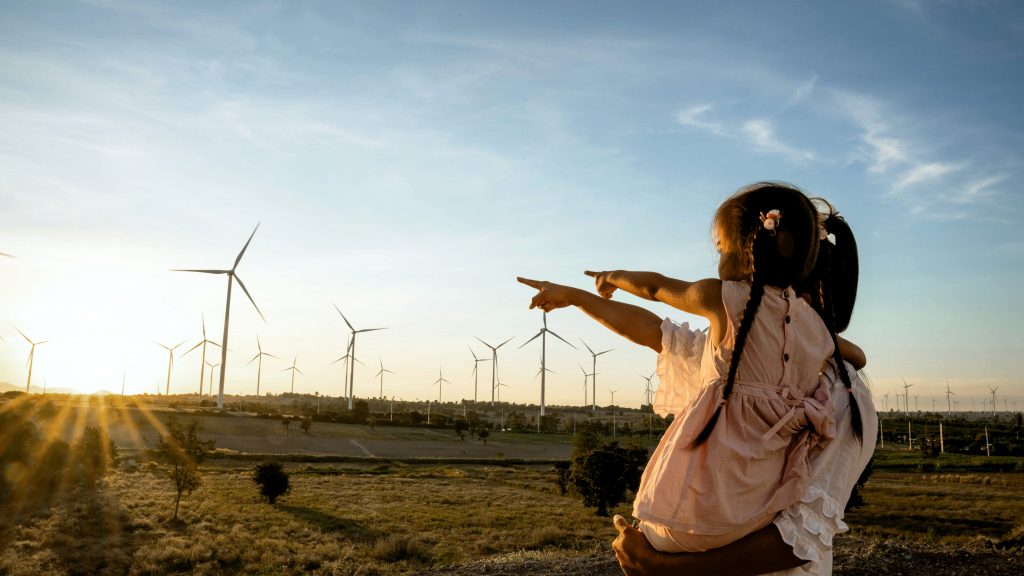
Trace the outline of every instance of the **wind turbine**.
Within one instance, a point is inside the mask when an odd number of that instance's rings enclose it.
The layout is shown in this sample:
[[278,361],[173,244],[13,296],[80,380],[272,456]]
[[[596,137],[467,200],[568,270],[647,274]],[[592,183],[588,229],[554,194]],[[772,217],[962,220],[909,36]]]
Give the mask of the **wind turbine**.
[[[343,319],[351,331],[351,341],[349,347],[349,354],[355,359],[354,353],[356,336],[358,333],[381,330],[389,328],[380,328],[356,330],[347,319],[337,306],[332,303]],[[349,363],[348,401],[349,409],[353,410],[354,367],[354,363]]]
[[996,392],[1000,386],[996,386],[996,388],[990,388],[990,391],[992,395],[993,409],[993,415],[995,415],[997,410],[996,399]]
[[611,390],[610,388],[608,389],[611,394],[611,407],[615,407],[614,400],[614,393],[615,393],[619,390]]
[[576,347],[569,343],[552,331],[547,328],[546,319],[547,312],[543,312],[543,326],[535,336],[518,348],[521,349],[535,339],[541,337],[542,341],[541,348],[541,392],[540,413],[541,417],[546,415],[545,408],[545,392],[546,376],[545,372],[546,364],[546,334],[550,333],[554,336],[576,350]]
[[653,391],[651,387],[651,381],[656,373],[657,372],[652,372],[652,374],[650,377],[646,377],[641,374],[640,373],[640,377],[646,380],[646,387],[645,394],[647,398],[647,404],[653,405],[653,401],[651,397]]
[[615,350],[613,349],[607,350],[603,352],[598,353],[594,353],[585,342],[581,337],[581,342],[583,342],[588,351],[592,354],[593,363],[592,372],[593,377],[592,382],[594,393],[594,398],[593,402],[592,410],[596,411],[596,357]]
[[910,413],[909,408],[909,387],[911,387],[914,385],[908,385],[903,378],[904,385],[905,407],[905,411],[908,417]]
[[345,397],[348,397],[348,369],[350,360],[356,362],[357,362],[365,367],[363,363],[357,359],[352,354],[351,338],[347,339],[346,352],[344,356],[331,363],[332,364],[339,362],[343,362],[343,365],[345,373]]
[[122,398],[124,395],[126,376],[126,371],[127,367],[132,367],[134,370],[135,368],[136,367],[129,365],[125,362],[122,383],[122,390],[121,394]]
[[381,358],[379,357],[380,366],[380,370],[375,377],[380,376],[380,397],[383,398],[383,374],[388,373],[395,374],[394,372],[384,369]]
[[554,371],[549,369],[544,368],[543,365],[543,360],[541,357],[541,368],[537,371],[539,372],[535,375],[535,379],[539,376],[540,376],[542,372],[549,372],[554,374],[558,374]]
[[443,378],[443,374],[439,367],[439,379],[430,385],[439,385],[439,405],[442,401],[442,397],[441,393],[442,391],[443,383],[447,383],[451,384],[450,382]]
[[26,335],[16,328],[16,329],[31,345],[30,354],[26,363],[29,369],[28,374],[28,379],[26,387],[26,394],[30,393],[29,392],[34,361],[34,349],[37,345],[41,345],[49,342],[50,341],[32,342]]
[[297,359],[297,353],[293,361],[293,366],[282,370],[283,371],[292,371],[291,378],[291,393],[294,393],[294,376],[297,371],[300,374],[305,375],[296,367]]
[[[203,340],[191,349],[183,354],[182,357],[183,357],[200,346],[202,346],[202,353],[201,372],[199,394],[199,401],[202,401],[206,361],[205,357],[206,345],[208,343],[218,347],[221,345],[207,339],[205,329],[205,322],[204,315],[201,315]],[[211,395],[212,393],[212,381],[211,383]]]
[[173,365],[173,351],[178,347],[179,347],[188,341],[186,340],[173,347],[168,347],[164,345],[154,341],[159,346],[169,351],[169,361],[167,377],[166,390],[165,395],[169,395],[169,383],[170,379],[171,369]]
[[209,362],[204,360],[205,365],[210,367],[211,368],[210,373],[210,390],[212,395],[212,385],[213,373],[213,368],[217,367],[221,365],[220,363],[216,364],[213,364]]
[[888,392],[884,394],[885,410],[888,411],[887,402],[888,397],[889,393]]
[[584,402],[582,405],[584,408],[588,400],[588,390],[587,386],[589,377],[590,375],[583,369],[581,364],[577,363],[585,377],[583,384],[583,387],[585,395]]
[[475,352],[468,346],[474,358],[474,367],[471,375],[474,377],[474,403],[478,402],[477,394],[478,386],[478,366],[479,362],[483,362],[490,361],[489,359],[481,359],[475,356]]
[[495,406],[495,392],[498,391],[498,395],[500,399],[500,394],[498,378],[498,369],[497,350],[501,347],[506,344],[514,338],[514,336],[496,346],[492,346],[478,337],[475,337],[476,339],[492,350],[492,406]]
[[956,394],[951,392],[949,388],[948,381],[947,379],[947,390],[946,394],[947,398],[947,416],[951,410],[950,405],[950,396],[957,396]]
[[271,354],[262,352],[261,346],[257,333],[258,354],[248,363],[245,365],[248,366],[253,361],[258,360],[258,375],[256,393],[258,399],[260,385],[261,373],[262,357],[267,356],[272,358],[279,359],[279,358]]
[[918,406],[918,401],[919,395],[915,395],[915,410],[916,412],[919,411]]
[[170,271],[181,271],[214,274],[225,274],[228,278],[227,296],[226,300],[224,328],[221,349],[222,349],[221,368],[219,376],[218,409],[223,409],[223,399],[224,391],[226,358],[228,342],[232,281],[237,281],[239,285],[256,309],[261,318],[266,321],[248,292],[240,278],[235,271],[259,225],[259,223],[236,258],[231,270],[188,270],[176,269]]

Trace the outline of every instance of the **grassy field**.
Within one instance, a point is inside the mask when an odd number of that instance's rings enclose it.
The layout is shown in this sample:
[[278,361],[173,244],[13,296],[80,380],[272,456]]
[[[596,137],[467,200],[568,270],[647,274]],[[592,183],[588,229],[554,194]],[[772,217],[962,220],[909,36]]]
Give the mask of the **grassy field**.
[[[430,467],[397,465],[386,467],[293,467],[293,492],[273,506],[259,501],[247,469],[208,468],[204,485],[182,503],[181,524],[167,521],[174,509],[169,481],[153,473],[117,474],[95,493],[78,492],[59,505],[8,530],[0,544],[0,575],[68,574],[156,574],[179,573],[210,574],[395,574],[422,567],[455,563],[504,554],[572,555],[591,550],[597,540],[611,541],[615,531],[608,519],[596,517],[576,500],[554,495],[553,474],[529,468],[471,467]],[[614,512],[627,513],[623,506]]]

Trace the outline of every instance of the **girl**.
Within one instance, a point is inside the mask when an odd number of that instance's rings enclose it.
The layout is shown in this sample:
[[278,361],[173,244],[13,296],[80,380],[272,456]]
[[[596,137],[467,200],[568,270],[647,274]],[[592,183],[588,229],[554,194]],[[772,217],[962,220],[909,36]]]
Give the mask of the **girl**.
[[835,431],[828,389],[817,380],[824,360],[839,356],[836,338],[817,312],[791,288],[803,284],[814,268],[824,236],[814,206],[797,188],[763,182],[740,191],[719,207],[713,222],[713,234],[720,253],[719,278],[689,283],[650,273],[613,272],[591,273],[607,303],[616,288],[708,318],[711,327],[698,372],[691,353],[701,345],[696,334],[668,322],[656,328],[651,313],[629,305],[603,306],[571,289],[547,283],[523,282],[540,289],[531,304],[547,311],[573,303],[618,333],[660,351],[659,366],[663,386],[676,391],[675,420],[647,465],[632,514],[641,520],[641,529],[654,547],[665,552],[701,551],[726,545],[769,524],[780,511],[799,500],[810,477],[808,451],[828,441]]

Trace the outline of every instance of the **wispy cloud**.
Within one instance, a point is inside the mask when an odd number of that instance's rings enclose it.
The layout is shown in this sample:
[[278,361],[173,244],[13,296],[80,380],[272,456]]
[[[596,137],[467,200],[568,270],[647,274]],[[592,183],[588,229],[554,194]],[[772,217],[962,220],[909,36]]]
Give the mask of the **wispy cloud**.
[[776,137],[774,124],[770,120],[764,119],[747,120],[742,127],[742,132],[755,147],[759,151],[782,154],[794,160],[801,161],[813,160],[816,155],[812,152],[797,149],[782,142]]
[[958,203],[968,203],[976,201],[982,198],[990,196],[996,193],[992,188],[1008,179],[1010,175],[1006,173],[1002,173],[994,176],[970,183],[959,193],[952,195],[948,200]]
[[700,104],[685,109],[676,113],[676,120],[681,124],[705,130],[717,135],[723,135],[723,129],[719,122],[710,121],[705,118],[706,113],[713,109],[713,104]]
[[901,192],[919,184],[929,183],[941,179],[948,174],[962,169],[966,167],[967,163],[951,163],[933,162],[935,163],[922,164],[915,166],[904,173],[892,186],[889,193],[894,194]]
[[817,74],[812,74],[810,79],[800,84],[794,92],[786,106],[786,108],[790,108],[798,104],[813,92],[818,79]]

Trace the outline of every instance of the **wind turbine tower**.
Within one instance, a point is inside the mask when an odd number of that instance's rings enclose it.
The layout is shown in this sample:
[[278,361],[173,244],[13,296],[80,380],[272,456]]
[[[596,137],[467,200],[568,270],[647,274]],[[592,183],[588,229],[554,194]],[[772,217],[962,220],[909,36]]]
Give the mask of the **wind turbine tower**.
[[472,373],[473,378],[474,376],[474,403],[478,403],[478,363],[483,362],[490,361],[490,359],[482,359],[475,356],[475,352],[467,345],[469,348],[474,359],[474,367]]
[[121,394],[122,398],[124,396],[126,377],[126,373],[127,367],[132,367],[134,370],[135,368],[136,367],[129,365],[125,362],[124,367],[122,383],[122,389]]
[[[347,319],[337,306],[333,305],[337,310],[351,331],[351,342],[349,348],[349,353],[354,361],[355,355],[354,356],[356,335],[363,332],[375,331],[389,329],[387,328],[380,328],[356,330]],[[349,362],[348,400],[349,410],[353,410],[354,368],[354,362]]]
[[535,339],[541,337],[542,341],[541,346],[541,392],[540,413],[541,417],[546,415],[545,407],[546,361],[546,334],[550,333],[557,338],[576,350],[576,347],[569,343],[552,331],[547,328],[546,319],[547,312],[543,312],[543,326],[535,336],[519,347],[521,349]]
[[589,391],[587,385],[588,387],[588,380],[590,375],[583,369],[581,364],[577,363],[585,377],[583,384],[583,387],[585,395],[584,402],[581,406],[584,407],[588,401],[588,395]]
[[615,349],[611,349],[598,353],[594,353],[585,342],[581,337],[581,342],[583,342],[588,351],[592,354],[593,363],[592,368],[592,375],[593,397],[594,395],[592,410],[596,412],[596,357],[612,351]]
[[947,390],[946,394],[947,398],[947,414],[948,416],[951,410],[951,409],[950,396],[958,396],[954,393],[952,393],[950,389],[948,383],[948,379],[947,381]]
[[170,271],[180,271],[213,274],[226,274],[228,281],[225,314],[224,328],[221,348],[222,352],[221,368],[219,376],[218,409],[223,409],[223,400],[226,368],[226,358],[228,342],[232,282],[236,280],[262,319],[266,321],[248,292],[240,278],[235,271],[259,225],[257,226],[236,258],[231,270],[188,270],[176,269]]
[[650,377],[646,377],[641,374],[640,373],[640,377],[646,380],[646,384],[645,395],[647,399],[647,405],[653,405],[653,399],[652,397],[654,393],[653,389],[651,387],[651,382],[656,372],[654,372]]
[[258,373],[256,393],[257,399],[259,396],[260,383],[261,377],[261,373],[262,357],[265,356],[277,359],[279,358],[271,354],[262,352],[261,346],[257,333],[258,354],[248,363],[245,365],[247,366],[253,362],[258,360]]
[[380,376],[380,398],[384,398],[383,395],[383,378],[384,373],[388,373],[395,374],[394,372],[384,369],[381,358],[379,356],[380,367],[380,371],[374,377]]
[[495,406],[495,394],[497,390],[500,399],[500,394],[498,378],[498,367],[497,350],[515,337],[510,338],[504,342],[496,346],[492,346],[476,336],[476,339],[492,350],[492,406]]
[[997,388],[990,388],[990,391],[992,395],[992,399],[993,415],[995,415],[997,410],[996,399],[996,392],[1000,386],[995,387]]
[[296,372],[304,376],[304,374],[296,367],[297,359],[297,353],[293,361],[293,366],[282,370],[283,371],[292,371],[291,378],[291,393],[294,393],[294,376]]
[[[207,339],[205,329],[205,321],[204,316],[201,316],[202,324],[202,330],[203,340],[191,349],[183,354],[182,357],[183,357],[200,346],[202,346],[202,353],[201,372],[199,392],[199,401],[202,401],[205,371],[206,361],[205,357],[206,347],[208,343],[218,347],[221,345]],[[211,395],[212,393],[212,382],[211,384]]]
[[166,388],[165,395],[169,395],[169,384],[172,366],[173,366],[174,350],[184,344],[188,340],[186,340],[173,347],[168,347],[164,345],[154,341],[157,345],[169,351],[169,360],[167,378]]
[[451,384],[450,382],[443,378],[443,374],[439,367],[439,379],[431,385],[439,385],[439,405],[442,401],[442,391],[443,383]]
[[26,389],[26,394],[28,394],[30,388],[33,365],[34,365],[34,349],[37,345],[41,345],[49,342],[50,341],[35,342],[31,341],[26,335],[16,328],[16,329],[31,345],[31,349],[26,364],[29,368]]

